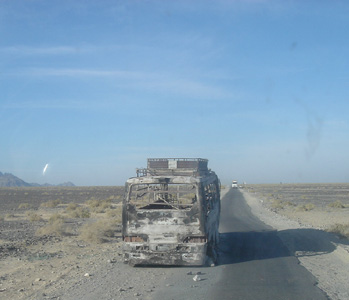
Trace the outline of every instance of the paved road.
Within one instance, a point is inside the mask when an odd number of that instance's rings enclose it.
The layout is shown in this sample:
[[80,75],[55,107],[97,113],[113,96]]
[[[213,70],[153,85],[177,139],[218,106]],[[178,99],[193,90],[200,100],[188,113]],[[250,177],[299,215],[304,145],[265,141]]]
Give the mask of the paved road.
[[[221,222],[220,228],[219,265],[213,268],[177,268],[172,270],[172,275],[167,281],[167,287],[160,290],[153,294],[151,299],[236,299],[252,300],[274,299],[291,300],[312,299],[317,300],[328,299],[316,285],[315,278],[306,269],[299,265],[299,261],[292,255],[277,236],[277,232],[263,223],[252,214],[244,199],[242,194],[239,190],[231,189],[222,199]],[[189,270],[195,272],[200,270],[203,281],[194,282],[191,275],[186,275]]]

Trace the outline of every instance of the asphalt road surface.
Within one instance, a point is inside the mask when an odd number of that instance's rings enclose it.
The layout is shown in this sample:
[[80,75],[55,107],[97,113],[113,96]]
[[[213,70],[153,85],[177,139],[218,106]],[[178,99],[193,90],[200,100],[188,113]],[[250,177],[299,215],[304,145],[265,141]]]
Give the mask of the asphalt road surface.
[[[263,223],[252,214],[241,192],[237,189],[231,189],[222,200],[219,253],[219,265],[215,267],[191,268],[173,268],[171,278],[167,279],[166,287],[154,293],[151,299],[159,300],[168,299],[229,299],[260,300],[266,299],[294,300],[309,299],[319,300],[328,298],[316,285],[316,281],[312,274],[299,264],[298,259],[291,254],[281,241],[274,230]],[[197,282],[193,281],[193,276],[186,274],[191,271],[195,274],[200,271],[202,281]]]

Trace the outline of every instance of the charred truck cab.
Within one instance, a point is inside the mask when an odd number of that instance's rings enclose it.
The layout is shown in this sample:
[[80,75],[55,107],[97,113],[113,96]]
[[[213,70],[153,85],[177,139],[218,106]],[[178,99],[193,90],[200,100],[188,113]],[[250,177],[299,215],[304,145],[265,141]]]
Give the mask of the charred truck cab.
[[123,205],[123,248],[125,261],[132,265],[203,265],[208,259],[214,263],[217,258],[216,248],[219,236],[218,232],[220,213],[220,187],[219,180],[216,174],[207,168],[208,160],[197,158],[154,158],[147,160],[147,169],[137,169],[137,176],[127,180],[125,187],[125,195]]

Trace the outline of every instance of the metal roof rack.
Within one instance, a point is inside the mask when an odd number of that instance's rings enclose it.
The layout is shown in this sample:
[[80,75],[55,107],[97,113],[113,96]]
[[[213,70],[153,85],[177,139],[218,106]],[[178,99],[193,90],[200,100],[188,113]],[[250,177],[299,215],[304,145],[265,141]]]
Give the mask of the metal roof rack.
[[148,158],[147,163],[147,168],[137,169],[137,177],[150,176],[172,175],[183,176],[194,176],[203,175],[209,172],[208,165],[208,160],[200,158]]

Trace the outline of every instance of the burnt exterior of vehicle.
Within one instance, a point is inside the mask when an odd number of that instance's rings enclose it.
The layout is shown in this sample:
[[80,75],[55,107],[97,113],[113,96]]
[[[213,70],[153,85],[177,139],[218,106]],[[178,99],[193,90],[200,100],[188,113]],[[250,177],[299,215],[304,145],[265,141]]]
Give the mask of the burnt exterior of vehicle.
[[207,168],[207,159],[162,158],[164,159],[148,159],[148,165],[146,169],[137,169],[137,176],[127,180],[125,187],[125,195],[123,205],[123,248],[125,261],[132,265],[203,265],[209,256],[213,262],[217,259],[216,248],[218,241],[218,231],[220,212],[220,187],[219,180],[216,174]]

